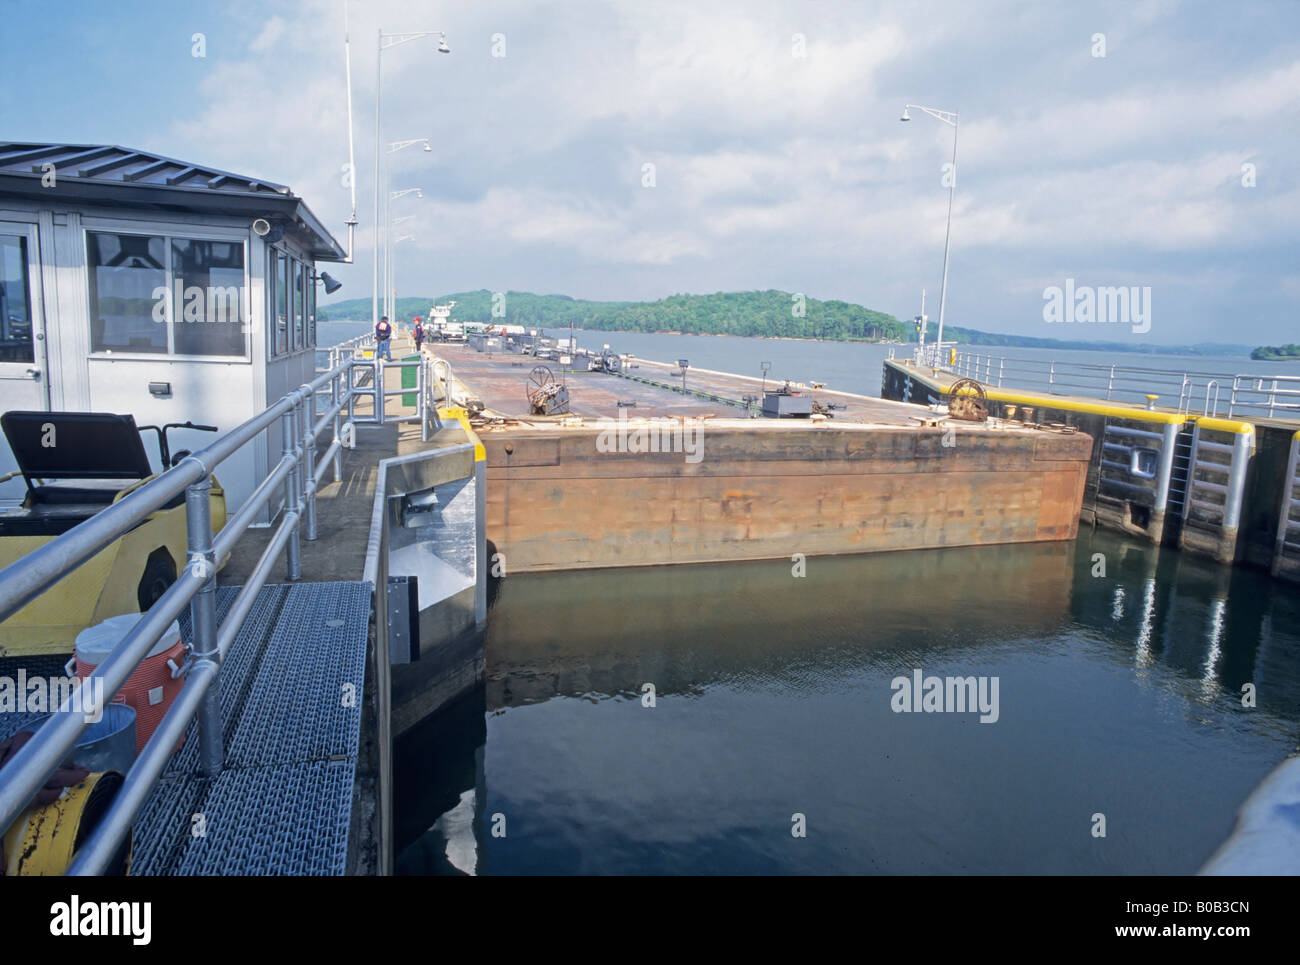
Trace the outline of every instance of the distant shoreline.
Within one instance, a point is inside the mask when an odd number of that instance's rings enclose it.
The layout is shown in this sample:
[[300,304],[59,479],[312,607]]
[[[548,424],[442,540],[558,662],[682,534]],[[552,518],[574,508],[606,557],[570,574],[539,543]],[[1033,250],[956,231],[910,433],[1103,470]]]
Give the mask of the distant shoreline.
[[[998,350],[1011,351],[1019,350],[1048,351],[1120,352],[1131,355],[1156,355],[1191,358],[1252,360],[1249,354],[1213,353],[1198,351],[1189,346],[1152,346],[1144,349],[1119,347],[1112,343],[1102,343],[1097,346],[1082,347],[1073,342],[1050,345],[994,345],[975,343],[958,343],[956,347],[961,351],[972,350],[980,354],[998,355]],[[858,344],[885,345],[905,349],[916,348],[918,343],[851,338],[839,339],[788,336],[736,335],[729,333],[694,333],[670,330],[649,332],[626,329],[573,329],[585,333],[645,335],[674,335],[692,337],[739,338],[774,341],[785,341],[833,344]],[[550,334],[567,331],[563,328],[547,328]],[[1300,358],[1274,360],[1300,362]]]
[[[1224,345],[1222,351],[1206,350],[1194,345],[1129,345],[1113,342],[1105,342],[1094,345],[1078,341],[1042,339],[1030,336],[996,336],[993,332],[981,334],[1014,339],[1026,338],[1051,344],[1003,344],[974,341],[957,343],[958,350],[990,355],[1009,355],[1018,350],[1111,353],[1140,356],[1156,355],[1187,358],[1255,361],[1300,362],[1300,358],[1281,356],[1258,359],[1252,357],[1250,346]],[[834,344],[887,345],[903,349],[916,348],[917,342],[854,337],[844,338],[829,338],[806,336],[743,335],[734,333],[686,332],[679,330],[664,330],[646,331],[633,329],[589,328],[579,330],[585,332],[629,335],[667,335],[720,338],[744,338],[779,341]],[[368,317],[356,318],[328,318],[321,320],[333,324],[351,323],[364,324],[370,322]],[[538,325],[552,335],[565,332],[567,325]],[[1206,343],[1211,350],[1215,343]]]

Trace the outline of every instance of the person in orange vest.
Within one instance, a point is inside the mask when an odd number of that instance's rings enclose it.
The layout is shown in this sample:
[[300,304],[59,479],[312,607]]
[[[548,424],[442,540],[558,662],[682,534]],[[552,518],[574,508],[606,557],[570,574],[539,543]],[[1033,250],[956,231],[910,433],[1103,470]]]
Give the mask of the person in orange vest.
[[392,335],[392,327],[386,315],[381,317],[375,328],[376,348],[376,357],[392,361],[390,343]]

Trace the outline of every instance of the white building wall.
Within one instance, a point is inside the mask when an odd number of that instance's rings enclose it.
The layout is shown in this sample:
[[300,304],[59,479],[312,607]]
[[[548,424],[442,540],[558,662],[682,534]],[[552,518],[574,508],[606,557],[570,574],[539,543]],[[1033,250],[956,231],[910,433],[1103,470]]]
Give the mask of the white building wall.
[[[46,368],[45,403],[51,409],[67,411],[104,411],[133,414],[139,426],[188,421],[216,425],[222,434],[245,421],[290,390],[314,378],[315,352],[310,348],[279,358],[271,358],[268,338],[267,247],[244,218],[200,218],[189,214],[176,216],[101,207],[78,210],[41,209],[8,201],[0,209],[0,220],[37,225],[38,279],[33,295],[44,315]],[[132,358],[92,355],[85,235],[86,230],[119,231],[244,242],[247,307],[250,320],[249,355],[244,361],[176,359],[163,356]],[[238,508],[281,455],[280,433],[278,424],[218,467],[217,475],[226,490],[230,512]],[[32,407],[32,386],[0,379],[0,411]],[[218,435],[175,429],[169,436],[172,449],[201,449]],[[14,505],[25,493],[21,478],[0,485],[0,504]],[[16,466],[6,444],[0,437],[0,474]],[[170,382],[171,397],[156,397],[149,392],[149,382]],[[144,435],[145,447],[157,469],[158,453],[154,432]],[[280,245],[310,265],[311,260],[287,243]]]

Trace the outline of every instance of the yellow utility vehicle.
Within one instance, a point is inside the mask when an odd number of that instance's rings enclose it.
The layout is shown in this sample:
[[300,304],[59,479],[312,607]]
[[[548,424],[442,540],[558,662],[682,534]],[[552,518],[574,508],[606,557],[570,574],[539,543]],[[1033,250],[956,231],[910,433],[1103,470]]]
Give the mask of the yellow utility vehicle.
[[[158,434],[160,465],[165,471],[189,454],[186,450],[171,454],[166,432],[179,428],[215,433],[216,427],[188,423],[137,427],[131,414],[13,411],[0,415],[0,421],[19,468],[0,481],[22,475],[28,487],[22,507],[0,513],[0,567],[10,565],[113,504],[155,477],[139,433],[150,429]],[[149,609],[174,581],[187,556],[186,512],[182,493],[0,624],[0,657],[71,654],[77,633],[110,617]],[[211,518],[215,534],[226,522],[225,494],[214,478],[211,493]]]

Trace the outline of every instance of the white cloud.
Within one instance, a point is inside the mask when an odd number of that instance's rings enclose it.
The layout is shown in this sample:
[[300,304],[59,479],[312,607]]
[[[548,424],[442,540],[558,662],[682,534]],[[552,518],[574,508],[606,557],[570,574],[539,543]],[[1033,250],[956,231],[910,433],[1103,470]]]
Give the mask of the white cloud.
[[256,53],[264,53],[274,48],[278,40],[284,35],[286,27],[286,21],[278,16],[272,16],[266,22],[261,31],[249,45],[249,49]]
[[[361,244],[371,237],[375,31],[446,29],[453,54],[440,57],[426,38],[384,53],[385,139],[433,136],[436,155],[412,150],[393,156],[395,184],[421,186],[427,200],[402,206],[417,241],[399,251],[399,269],[418,288],[436,262],[439,288],[481,287],[476,266],[532,278],[544,263],[548,290],[626,298],[781,283],[910,315],[921,284],[937,290],[948,202],[939,173],[951,150],[951,129],[927,117],[899,126],[897,112],[906,100],[962,109],[954,212],[951,308],[964,308],[968,324],[1005,325],[979,316],[984,304],[1071,266],[1220,281],[1244,290],[1281,292],[1266,254],[1294,247],[1300,189],[1292,175],[1300,97],[1300,55],[1280,22],[1249,44],[1196,47],[1177,3],[1102,4],[1097,13],[1023,5],[908,7],[793,2],[576,2],[541,7],[519,0],[453,9],[424,0],[351,4]],[[259,4],[237,0],[248,53],[215,58],[195,97],[199,109],[145,146],[290,184],[341,238],[349,200],[339,176],[347,156],[341,8],[335,0]],[[351,297],[369,292],[369,256],[363,248],[357,268],[339,269]],[[1117,41],[1105,61],[1091,61],[1084,42],[1095,28]],[[1259,188],[1240,187],[1240,165],[1247,159],[1259,165]],[[1231,13],[1197,10],[1205,34]],[[640,187],[641,164],[656,163],[657,187]],[[506,34],[508,57],[491,58],[491,37]],[[806,37],[806,58],[792,55],[795,33]]]

